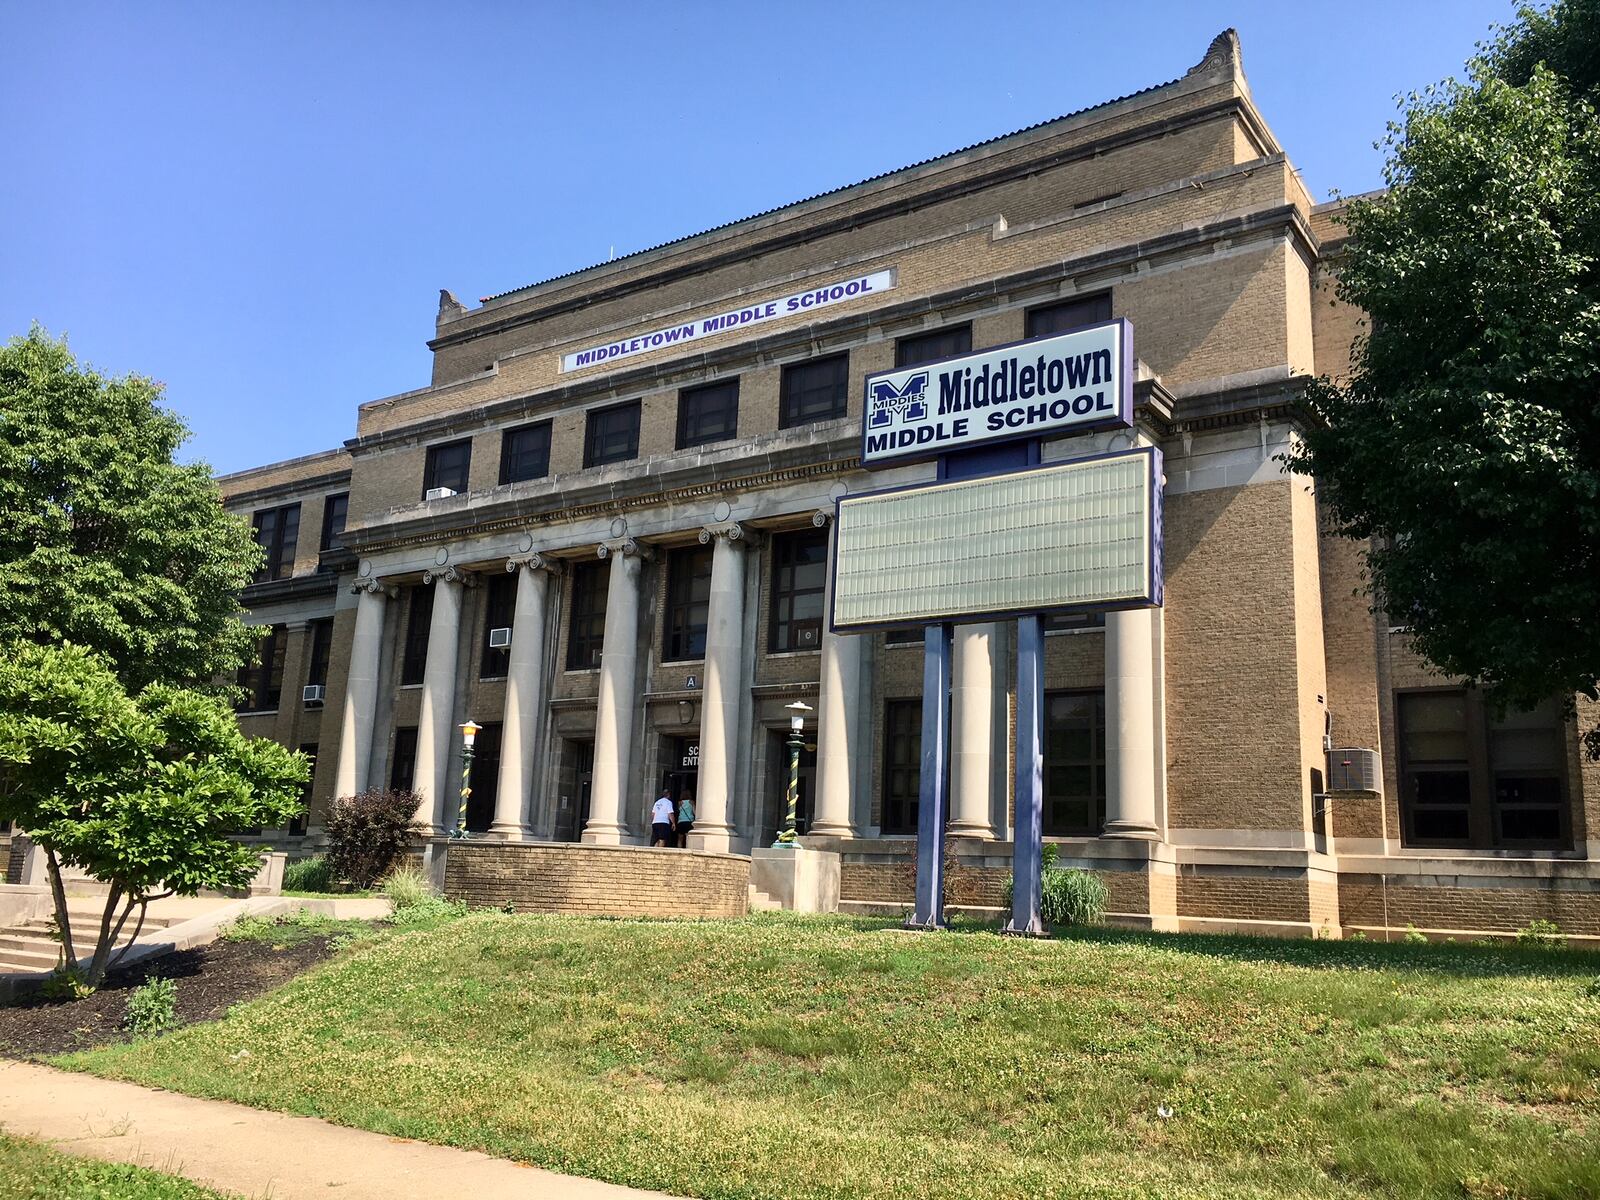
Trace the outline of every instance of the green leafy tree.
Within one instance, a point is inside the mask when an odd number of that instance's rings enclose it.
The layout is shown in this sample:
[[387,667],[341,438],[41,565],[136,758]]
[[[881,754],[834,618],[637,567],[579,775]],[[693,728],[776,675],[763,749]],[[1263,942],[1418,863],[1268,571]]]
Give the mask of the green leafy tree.
[[[302,811],[301,788],[309,774],[306,758],[268,740],[246,738],[222,698],[157,683],[130,697],[104,658],[81,647],[0,642],[0,816],[19,825],[45,854],[67,971],[93,989],[116,960],[115,948],[136,911],[131,938],[138,936],[149,902],[167,895],[246,886],[258,869],[258,853],[233,838],[253,828],[281,825]],[[68,866],[80,868],[110,886],[88,963],[79,961],[61,871]]]
[[[1410,628],[1418,650],[1439,669],[1485,687],[1495,702],[1526,708],[1554,694],[1595,696],[1600,665],[1600,122],[1590,101],[1600,80],[1600,2],[1586,0],[1523,13],[1470,64],[1467,82],[1450,82],[1409,98],[1387,140],[1386,193],[1350,202],[1344,217],[1350,236],[1339,279],[1340,297],[1369,314],[1346,380],[1313,382],[1307,397],[1319,418],[1287,463],[1292,470],[1317,477],[1322,499],[1339,533],[1371,542],[1368,579],[1376,602]],[[1589,732],[1589,750],[1600,754],[1600,735]]]
[[36,328],[0,347],[0,642],[22,639],[40,644],[74,643],[103,653],[132,692],[152,682],[209,684],[216,677],[229,675],[253,655],[258,634],[238,621],[239,595],[262,560],[247,523],[225,512],[208,466],[173,462],[189,432],[175,414],[160,407],[161,385],[135,375],[111,379],[79,365],[66,345]]

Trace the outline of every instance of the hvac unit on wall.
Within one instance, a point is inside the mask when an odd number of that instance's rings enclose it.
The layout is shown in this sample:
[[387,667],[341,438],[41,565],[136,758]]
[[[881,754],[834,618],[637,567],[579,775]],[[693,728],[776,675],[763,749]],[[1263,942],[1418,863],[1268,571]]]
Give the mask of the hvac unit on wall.
[[321,684],[312,684],[302,688],[302,702],[307,705],[321,705],[325,698],[325,686]]
[[434,487],[426,490],[423,498],[427,501],[432,501],[452,497],[458,494],[454,489],[447,487]]
[[505,649],[511,645],[512,629],[508,627],[502,627],[489,630],[489,648],[494,649]]
[[1328,785],[1331,792],[1379,792],[1381,788],[1378,777],[1378,756],[1376,750],[1360,748],[1336,748],[1328,750]]

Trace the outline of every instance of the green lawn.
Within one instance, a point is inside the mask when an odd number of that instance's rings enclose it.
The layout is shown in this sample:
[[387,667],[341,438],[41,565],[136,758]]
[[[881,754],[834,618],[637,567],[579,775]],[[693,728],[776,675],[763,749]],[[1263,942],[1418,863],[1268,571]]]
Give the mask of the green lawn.
[[222,1194],[177,1178],[141,1168],[82,1159],[65,1155],[38,1143],[0,1134],[0,1196],[7,1200],[227,1200]]
[[1600,955],[1534,948],[1287,942],[1107,932],[1049,943],[1003,939],[984,933],[904,934],[882,922],[767,916],[717,923],[608,921],[479,913],[436,928],[381,936],[215,1024],[71,1057],[63,1065],[520,1159],[614,1181],[707,1197],[1371,1196],[1600,1196]]

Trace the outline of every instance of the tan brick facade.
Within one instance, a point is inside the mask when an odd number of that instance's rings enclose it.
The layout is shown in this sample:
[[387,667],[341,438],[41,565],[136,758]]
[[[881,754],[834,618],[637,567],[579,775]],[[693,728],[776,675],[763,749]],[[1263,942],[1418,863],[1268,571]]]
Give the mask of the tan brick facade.
[[[247,730],[318,750],[308,846],[342,781],[377,787],[404,773],[407,738],[427,749],[429,815],[440,829],[453,822],[462,720],[500,727],[473,770],[476,826],[512,843],[454,849],[457,889],[476,903],[535,903],[525,877],[553,879],[560,852],[527,839],[646,838],[648,804],[659,789],[704,782],[677,762],[714,732],[725,783],[703,835],[734,851],[769,841],[781,813],[789,703],[812,705],[806,743],[850,746],[824,797],[849,835],[817,841],[840,850],[846,904],[896,904],[907,896],[909,840],[885,835],[892,758],[886,706],[922,697],[922,646],[816,630],[812,644],[773,650],[781,608],[776,552],[786,534],[823,531],[837,495],[931,479],[931,463],[867,472],[859,463],[864,378],[894,365],[899,338],[965,325],[974,350],[1025,339],[1032,308],[1096,296],[1133,325],[1140,377],[1135,430],[1045,443],[1046,462],[1138,444],[1160,447],[1165,459],[1165,604],[1156,623],[1154,837],[1142,841],[1047,827],[1066,863],[1101,873],[1118,917],[1162,928],[1243,928],[1311,934],[1373,924],[1368,880],[1404,876],[1401,911],[1467,929],[1489,893],[1507,890],[1498,925],[1547,910],[1580,929],[1599,886],[1600,766],[1582,763],[1569,725],[1561,773],[1562,837],[1540,846],[1495,844],[1479,816],[1472,846],[1412,845],[1401,797],[1410,785],[1395,697],[1444,685],[1361,593],[1363,547],[1323,534],[1313,482],[1281,472],[1301,421],[1297,377],[1347,372],[1362,316],[1334,298],[1342,234],[1336,205],[1314,206],[1251,98],[1231,34],[1176,81],[752,218],[467,306],[441,298],[430,385],[361,405],[344,448],[225,477],[228,507],[245,515],[298,502],[301,530],[289,575],[248,589],[249,620],[286,629],[282,698],[276,710],[242,717]],[[1014,638],[997,633],[988,839],[960,839],[961,883],[979,908],[1001,903],[1013,822]],[[562,355],[874,271],[893,271],[895,286],[874,296],[565,372]],[[1089,797],[1094,826],[1108,820],[1116,737],[1101,727],[1082,743],[1064,726],[1047,736],[1047,787]],[[1049,632],[1043,681],[1051,699],[1104,693],[1117,624]],[[737,378],[736,434],[701,446],[678,446],[683,389]],[[835,354],[847,357],[837,408],[784,427],[784,372]],[[579,578],[606,553],[601,666],[569,666]],[[639,402],[635,456],[586,468],[590,414]],[[543,625],[514,622],[512,647],[537,659],[486,656],[492,581],[509,579]],[[505,431],[550,421],[548,472],[500,484]],[[1381,789],[1329,794],[1324,734],[1337,746],[1377,751]],[[630,864],[596,885],[627,890],[627,872],[675,872],[664,887],[691,894],[696,870],[723,859],[658,853],[605,860]],[[429,448],[469,442],[470,464],[445,498],[424,500]],[[322,706],[301,704],[315,620],[335,621]],[[448,654],[408,629],[412,595],[443,597]],[[668,658],[673,620],[718,628],[722,649]],[[673,592],[671,551],[704,544],[719,568]],[[325,503],[348,492],[348,525],[334,547],[319,542]],[[812,614],[821,599],[813,563],[787,601]],[[826,694],[824,662],[850,663],[848,694]],[[420,684],[401,680],[407,643],[419,657]],[[1560,871],[1503,878],[1508,863]],[[523,790],[508,800],[496,794],[502,776]]]

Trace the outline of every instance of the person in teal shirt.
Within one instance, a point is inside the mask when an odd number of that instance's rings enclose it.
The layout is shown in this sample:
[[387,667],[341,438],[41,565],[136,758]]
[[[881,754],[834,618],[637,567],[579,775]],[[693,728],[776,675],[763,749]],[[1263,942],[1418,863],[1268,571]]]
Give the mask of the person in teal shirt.
[[695,811],[692,794],[686,789],[682,794],[677,806],[676,817],[676,823],[677,845],[681,848],[688,848],[688,837],[695,819]]

